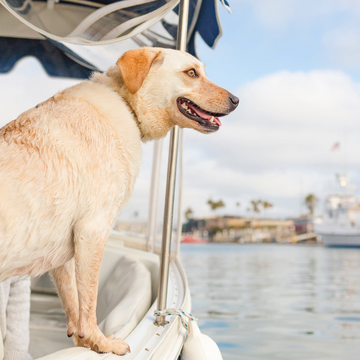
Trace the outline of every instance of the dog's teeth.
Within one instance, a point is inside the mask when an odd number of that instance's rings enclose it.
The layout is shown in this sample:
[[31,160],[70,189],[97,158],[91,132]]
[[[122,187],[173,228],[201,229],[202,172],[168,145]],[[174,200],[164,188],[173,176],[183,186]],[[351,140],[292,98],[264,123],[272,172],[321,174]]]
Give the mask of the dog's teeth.
[[214,123],[214,116],[212,116],[210,120],[211,123]]
[[185,109],[187,109],[187,105],[184,103],[182,103],[181,106],[182,107]]

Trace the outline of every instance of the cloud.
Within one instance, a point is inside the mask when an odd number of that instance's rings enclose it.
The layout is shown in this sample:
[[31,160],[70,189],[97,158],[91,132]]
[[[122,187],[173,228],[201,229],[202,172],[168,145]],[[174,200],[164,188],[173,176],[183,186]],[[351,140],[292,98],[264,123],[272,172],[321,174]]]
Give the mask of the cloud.
[[[352,132],[359,129],[360,103],[360,87],[347,76],[340,72],[324,71],[314,71],[309,73],[298,72],[294,73],[282,72],[261,78],[242,87],[238,92],[240,99],[239,108],[231,115],[223,120],[223,126],[216,135],[212,135],[205,139],[200,139],[200,134],[188,132],[189,142],[200,145],[202,155],[215,159],[219,166],[235,167],[247,172],[261,172],[269,170],[297,167],[313,167],[330,163],[329,150],[332,144],[344,136],[344,132]],[[352,162],[358,163],[357,157],[350,158]],[[351,137],[349,146],[356,146]]]
[[[311,72],[281,72],[264,77],[245,85],[239,89],[240,104],[238,110],[223,121],[223,126],[218,133],[204,137],[198,133],[187,131],[185,148],[186,172],[185,192],[192,194],[183,202],[201,212],[209,213],[205,202],[209,197],[220,198],[229,203],[229,207],[221,212],[226,213],[240,211],[235,207],[236,200],[247,205],[251,199],[260,198],[274,202],[276,206],[270,214],[284,216],[295,215],[299,213],[301,198],[308,192],[316,192],[318,196],[325,196],[330,189],[334,173],[344,170],[346,164],[350,172],[360,165],[360,144],[357,137],[360,132],[360,86],[343,73],[332,71],[313,71]],[[341,144],[341,152],[331,152],[332,145],[339,140]],[[200,192],[196,201],[196,188]]]
[[35,58],[29,57],[21,59],[10,73],[0,75],[0,92],[1,100],[0,127],[13,120],[19,116],[19,114],[34,106],[52,96],[57,92],[75,84],[80,80],[73,80],[58,78],[52,78],[47,75],[39,62]]

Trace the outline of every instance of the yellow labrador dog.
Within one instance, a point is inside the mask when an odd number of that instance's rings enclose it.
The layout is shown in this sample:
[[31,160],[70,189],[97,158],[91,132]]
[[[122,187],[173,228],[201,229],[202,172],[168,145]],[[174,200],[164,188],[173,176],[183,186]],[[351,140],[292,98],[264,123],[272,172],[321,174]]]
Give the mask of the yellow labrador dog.
[[222,124],[218,118],[228,114],[238,106],[239,99],[225,90],[210,82],[206,77],[203,64],[189,54],[173,50],[152,48],[127,51],[105,74],[94,73],[91,79],[60,92],[48,100],[25,112],[0,130],[0,281],[16,275],[28,275],[37,276],[50,270],[68,319],[67,330],[68,337],[72,336],[76,345],[90,348],[98,352],[107,352],[122,355],[131,350],[123,340],[111,336],[106,338],[97,327],[96,312],[99,271],[107,238],[117,215],[127,202],[131,194],[139,171],[141,158],[141,141],[164,137],[175,124],[183,128],[192,128],[203,133],[216,132]]

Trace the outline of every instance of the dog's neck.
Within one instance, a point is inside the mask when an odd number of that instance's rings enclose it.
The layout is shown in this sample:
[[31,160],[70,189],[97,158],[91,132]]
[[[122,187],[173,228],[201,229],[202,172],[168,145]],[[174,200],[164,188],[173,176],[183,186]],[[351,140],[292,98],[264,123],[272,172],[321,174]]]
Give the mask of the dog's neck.
[[137,94],[131,94],[126,87],[123,80],[119,68],[116,66],[112,66],[105,74],[99,73],[94,73],[90,80],[94,82],[103,84],[120,94],[121,97],[125,100],[134,116],[134,118],[140,130],[142,141],[145,142],[152,139],[158,139],[163,137],[166,135],[173,125],[169,118],[166,110],[164,109],[155,108],[144,99]]

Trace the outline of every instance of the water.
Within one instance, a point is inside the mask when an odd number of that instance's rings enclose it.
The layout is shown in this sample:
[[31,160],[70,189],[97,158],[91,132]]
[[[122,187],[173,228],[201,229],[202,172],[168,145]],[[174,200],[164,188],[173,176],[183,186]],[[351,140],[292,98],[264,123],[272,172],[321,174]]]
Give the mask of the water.
[[360,360],[360,249],[335,249],[312,245],[289,245],[267,244],[242,245],[234,244],[217,244],[199,245],[182,245],[182,261],[186,271],[192,296],[193,314],[198,318],[201,331],[214,339],[218,344],[225,360],[267,359],[350,360]]

